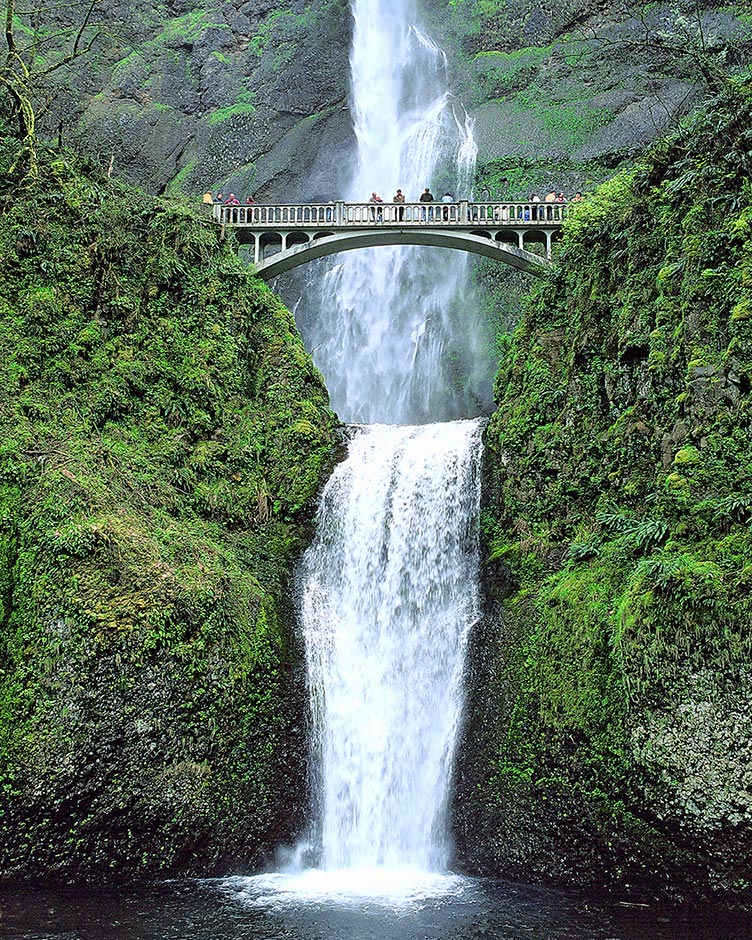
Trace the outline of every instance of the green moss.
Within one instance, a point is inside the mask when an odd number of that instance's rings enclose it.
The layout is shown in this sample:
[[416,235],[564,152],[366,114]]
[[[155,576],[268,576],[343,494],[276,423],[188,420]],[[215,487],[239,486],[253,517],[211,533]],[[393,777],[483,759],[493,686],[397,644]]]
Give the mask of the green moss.
[[507,52],[493,51],[481,51],[472,58],[486,97],[491,100],[503,97],[525,87],[532,81],[546,58],[552,54],[553,46],[544,47],[528,47]]
[[78,879],[212,871],[234,859],[248,865],[295,826],[294,804],[304,799],[301,689],[294,684],[298,658],[287,598],[291,569],[309,534],[314,495],[330,469],[338,436],[321,379],[302,347],[292,317],[275,296],[249,273],[217,229],[177,202],[157,201],[117,183],[92,179],[66,157],[44,158],[44,179],[36,191],[21,192],[8,177],[0,189],[0,246],[5,262],[0,324],[0,387],[0,786],[4,794],[0,831],[0,873]]
[[516,113],[523,114],[525,123],[540,123],[550,136],[551,143],[566,152],[579,149],[598,127],[604,126],[613,120],[614,114],[607,109],[602,108],[596,109],[578,97],[570,100],[558,100],[551,102],[535,88],[526,87],[515,94],[513,108]]
[[208,123],[210,127],[226,123],[236,118],[255,114],[257,109],[249,100],[239,100],[233,104],[212,111],[208,119]]
[[690,446],[679,449],[674,457],[674,466],[694,466],[698,464],[701,459],[699,451],[694,447]]
[[111,82],[112,88],[118,88],[135,74],[137,76],[143,74],[144,80],[147,75],[147,64],[142,52],[139,50],[134,50],[115,64],[112,73]]
[[171,181],[168,188],[169,195],[183,195],[186,191],[186,183],[193,175],[197,168],[198,163],[197,158],[192,158],[176,175]]
[[207,29],[225,30],[231,32],[230,27],[224,23],[215,23],[210,20],[207,11],[196,9],[170,20],[159,34],[153,40],[162,44],[182,40],[195,41]]
[[[475,820],[484,863],[587,882],[652,886],[666,880],[689,893],[733,892],[736,881],[750,877],[747,862],[727,872],[729,838],[736,858],[745,858],[752,838],[752,819],[737,755],[744,750],[752,709],[748,694],[752,598],[750,580],[752,331],[736,313],[752,300],[750,273],[752,193],[744,181],[752,171],[752,91],[740,80],[708,112],[655,149],[640,165],[617,175],[571,212],[555,272],[531,296],[496,380],[498,407],[486,431],[486,507],[483,524],[489,583],[504,611],[503,635],[486,678],[494,705],[482,704],[489,729],[467,745],[471,753],[465,815]],[[696,766],[720,762],[713,797],[700,808],[690,793]],[[715,748],[718,722],[724,722],[723,743]],[[518,832],[533,833],[520,847]],[[558,849],[566,831],[567,851]]]

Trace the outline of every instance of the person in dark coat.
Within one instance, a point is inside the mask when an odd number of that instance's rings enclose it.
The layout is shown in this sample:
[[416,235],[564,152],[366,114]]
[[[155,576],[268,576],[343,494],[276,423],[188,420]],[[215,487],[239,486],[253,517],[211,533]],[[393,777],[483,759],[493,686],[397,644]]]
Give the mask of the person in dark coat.
[[[434,203],[434,197],[427,186],[419,198],[420,203]],[[432,207],[428,209],[424,208],[422,211],[422,217],[424,221],[427,217],[432,221],[434,211]]]
[[397,205],[396,215],[397,217],[397,221],[403,221],[405,212],[404,204],[405,202],[405,197],[401,189],[398,188],[394,197],[393,198],[393,203]]

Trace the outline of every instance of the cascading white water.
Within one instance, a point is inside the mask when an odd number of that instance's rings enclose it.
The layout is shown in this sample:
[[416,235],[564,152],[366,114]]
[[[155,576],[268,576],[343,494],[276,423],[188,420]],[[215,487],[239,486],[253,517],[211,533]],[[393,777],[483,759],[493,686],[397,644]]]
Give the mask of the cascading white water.
[[[445,815],[454,747],[462,706],[462,676],[466,635],[478,614],[477,539],[481,423],[477,420],[434,422],[479,413],[473,394],[453,384],[452,370],[457,367],[454,337],[471,335],[468,316],[456,306],[466,267],[462,254],[428,249],[382,249],[350,253],[326,276],[321,318],[306,335],[327,380],[334,406],[344,420],[390,422],[356,429],[347,459],[337,467],[323,494],[315,540],[304,556],[301,572],[302,616],[309,673],[318,775],[318,866],[335,876],[338,893],[355,873],[370,872],[360,890],[373,891],[376,881],[391,885],[393,872],[444,872],[450,858]],[[376,188],[389,200],[398,186],[413,200],[443,172],[468,196],[476,157],[471,122],[447,91],[445,55],[418,26],[409,0],[354,0],[353,98],[359,162],[349,198],[363,201]]]
[[[486,344],[472,311],[463,304],[468,259],[461,252],[437,249],[398,247],[347,252],[324,274],[321,299],[301,309],[301,329],[325,377],[334,409],[345,419],[356,422],[421,423],[479,414],[491,391],[483,365],[487,357]],[[417,201],[425,186],[433,187],[437,201],[448,187],[455,198],[470,197],[477,151],[472,124],[461,104],[449,94],[446,55],[419,27],[411,0],[353,0],[354,33],[351,57],[354,128],[358,145],[357,169],[345,199],[365,202],[375,190],[388,202],[400,187],[409,201]]]
[[466,634],[477,615],[477,526],[479,499],[480,421],[465,421],[414,427],[373,426],[357,431],[346,460],[337,467],[324,491],[316,538],[304,557],[302,612],[321,777],[321,864],[324,869],[407,868],[424,871],[443,870],[449,857],[444,820],[453,751],[462,703],[461,682]]

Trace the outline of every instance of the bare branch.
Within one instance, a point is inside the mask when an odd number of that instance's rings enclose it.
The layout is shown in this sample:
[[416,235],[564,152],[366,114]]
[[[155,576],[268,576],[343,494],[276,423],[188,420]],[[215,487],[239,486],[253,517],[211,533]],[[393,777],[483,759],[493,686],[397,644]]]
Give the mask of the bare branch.
[[100,0],[91,0],[85,16],[77,33],[71,53],[71,58],[77,58],[79,45],[87,28],[93,12],[99,1]]
[[61,67],[69,65],[74,61],[89,52],[95,43],[100,37],[102,31],[98,31],[92,35],[83,48],[76,47],[80,41],[80,36],[76,37],[76,42],[72,51],[62,59],[47,68],[40,70],[37,74],[41,77],[45,77],[56,71]]
[[[0,68],[0,92],[7,94],[17,127],[17,136],[22,145],[19,158],[24,160],[28,170],[28,179],[35,180],[38,175],[36,148],[37,117],[48,112],[53,104],[64,92],[59,83],[46,82],[52,74],[69,66],[88,53],[106,31],[95,22],[95,11],[104,0],[62,0],[25,9],[19,13],[16,0],[5,0],[5,35],[7,51],[4,64]],[[50,31],[45,30],[44,17],[64,9],[73,9],[82,11],[78,21],[67,26],[58,24]],[[17,32],[18,16],[24,16],[31,28],[23,27],[24,36]],[[58,126],[58,141],[62,140],[62,110]],[[45,59],[40,53],[45,49]]]
[[695,84],[701,79],[709,90],[718,91],[730,78],[725,68],[723,53],[714,52],[707,36],[703,5],[701,0],[692,0],[691,9],[657,12],[652,5],[633,0],[629,0],[620,6],[620,13],[626,20],[627,34],[608,35],[591,25],[583,25],[575,31],[582,39],[602,49],[613,49],[624,55],[652,56],[664,69],[668,62],[680,61],[693,66],[696,71]]
[[9,59],[13,57],[16,53],[16,48],[15,37],[13,29],[13,20],[15,13],[15,0],[7,0],[6,13],[5,33]]

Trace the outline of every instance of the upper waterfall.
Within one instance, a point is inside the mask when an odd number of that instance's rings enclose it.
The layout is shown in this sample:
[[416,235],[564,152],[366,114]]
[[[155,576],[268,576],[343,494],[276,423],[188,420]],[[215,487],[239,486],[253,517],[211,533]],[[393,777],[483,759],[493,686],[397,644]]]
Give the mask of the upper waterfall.
[[[327,382],[333,406],[343,420],[356,422],[419,423],[458,418],[481,413],[490,394],[490,382],[483,366],[488,344],[465,298],[467,258],[442,249],[392,247],[349,252],[320,278],[319,298],[308,295],[300,310],[302,331]],[[476,153],[472,121],[450,90],[446,55],[419,25],[416,11],[409,0],[353,0],[352,107],[358,162],[345,196],[351,200],[367,200],[375,190],[388,203],[400,187],[408,200],[417,200],[425,187],[434,187],[437,201],[449,189],[455,199],[471,195]]]

